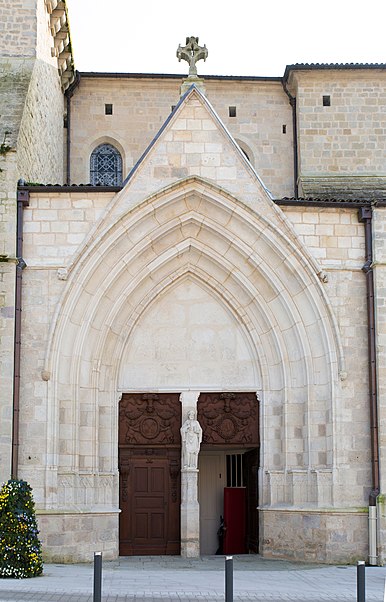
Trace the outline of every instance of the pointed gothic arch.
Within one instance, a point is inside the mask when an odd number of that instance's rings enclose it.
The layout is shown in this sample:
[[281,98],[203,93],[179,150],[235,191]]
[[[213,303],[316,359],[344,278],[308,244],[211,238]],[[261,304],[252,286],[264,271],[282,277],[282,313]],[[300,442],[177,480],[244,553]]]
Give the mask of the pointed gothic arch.
[[[319,415],[334,416],[335,383],[338,379],[339,346],[327,302],[313,264],[268,220],[215,186],[193,179],[168,188],[128,211],[92,240],[71,271],[52,334],[47,366],[52,372],[52,431],[59,430],[58,445],[51,451],[58,459],[58,474],[62,473],[69,461],[75,470],[90,469],[110,475],[109,498],[113,505],[117,503],[113,484],[116,478],[117,396],[124,383],[120,382],[122,362],[132,332],[153,302],[185,277],[193,278],[228,310],[242,330],[257,366],[262,395],[263,429],[262,463],[265,474],[264,503],[291,503],[290,498],[282,499],[288,469],[295,470],[301,465],[323,468],[323,496],[330,487],[337,443],[330,419],[323,436],[318,430]],[[318,504],[318,486],[311,471],[308,471],[309,504]],[[59,498],[65,506],[65,488],[59,485]],[[61,459],[60,446],[66,446],[66,455]]]

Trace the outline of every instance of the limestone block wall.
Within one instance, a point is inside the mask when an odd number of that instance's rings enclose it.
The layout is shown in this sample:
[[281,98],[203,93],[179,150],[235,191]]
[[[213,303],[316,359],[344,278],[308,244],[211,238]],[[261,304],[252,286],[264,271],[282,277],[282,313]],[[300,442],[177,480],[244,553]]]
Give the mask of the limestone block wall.
[[6,479],[10,477],[12,425],[15,293],[16,207],[16,195],[17,181],[21,177],[34,182],[63,182],[63,101],[56,63],[51,54],[52,39],[48,26],[49,20],[44,1],[28,0],[22,2],[11,0],[1,4],[2,18],[0,25],[0,142],[4,142],[13,149],[4,157],[0,157],[0,209],[0,254],[13,258],[13,263],[0,262],[0,360],[1,364],[0,401],[0,479]]
[[[293,177],[293,142],[292,111],[288,98],[283,89],[281,82],[276,81],[234,82],[210,80],[206,82],[207,96],[220,118],[240,145],[247,153],[251,162],[274,198],[293,195],[294,188]],[[234,105],[236,109],[236,117],[229,117],[229,109]]]
[[[297,100],[298,143],[299,175],[302,195],[333,196],[361,198],[366,196],[385,197],[386,183],[386,173],[384,159],[386,144],[386,114],[385,110],[386,92],[386,75],[383,71],[374,69],[362,70],[318,70],[295,71],[291,74],[290,87]],[[329,96],[330,106],[323,106],[323,99]]]
[[64,138],[63,117],[64,113],[63,96],[56,66],[37,58],[33,65],[28,92],[25,99],[17,143],[18,153],[18,172],[22,178],[29,182],[62,184],[64,180]]
[[[67,196],[57,193],[36,195],[31,194],[29,207],[24,209],[24,255],[27,266],[23,274],[23,342],[21,362],[23,375],[23,416],[20,426],[20,439],[25,442],[20,449],[20,472],[33,483],[36,501],[49,506],[57,502],[57,477],[56,468],[51,476],[49,466],[55,456],[55,438],[59,433],[50,431],[48,425],[54,420],[66,420],[65,416],[52,417],[52,409],[47,403],[50,387],[49,375],[43,373],[51,324],[65,286],[66,272],[64,268],[69,265],[74,254],[113,195],[100,193],[96,195],[73,193]],[[52,455],[47,457],[47,440],[51,441]],[[55,482],[52,488],[46,488],[44,482]],[[78,497],[70,503],[80,502]]]
[[62,268],[69,264],[79,247],[114,195],[114,193],[76,193],[64,194],[57,192],[30,195],[30,204],[24,211],[24,230],[25,234],[24,243],[24,256],[30,270],[45,269],[49,266],[53,269]]
[[13,384],[13,352],[14,330],[15,280],[15,237],[14,233],[16,220],[16,189],[13,185],[16,175],[16,152],[11,152],[0,158],[0,219],[0,255],[5,256],[3,261],[0,257],[0,398],[0,482],[10,477],[11,459]]
[[[122,154],[124,176],[127,175],[152,140],[179,100],[179,88],[182,80],[162,78],[92,78],[84,75],[71,101],[72,110],[71,142],[71,165],[72,183],[89,183],[89,164],[91,151],[99,144],[105,142],[114,144]],[[272,194],[277,197],[293,195],[293,157],[292,112],[280,81],[237,81],[205,80],[206,94],[223,122],[247,154],[255,168]],[[105,115],[105,104],[113,104],[113,115]],[[236,106],[236,117],[229,117],[229,106]]]
[[[287,470],[284,483],[281,469],[268,471],[266,484],[269,503],[260,509],[260,552],[267,557],[280,557],[303,561],[353,562],[367,556],[368,522],[367,509],[371,480],[368,386],[367,328],[365,276],[361,270],[364,262],[364,226],[359,224],[356,210],[344,210],[283,207],[285,213],[302,239],[323,269],[324,286],[338,325],[345,360],[332,413],[333,424],[329,427],[325,416],[320,415],[319,423],[312,427],[311,438],[332,427],[331,436],[335,437],[335,454],[332,487],[330,470],[326,469],[313,469],[307,476],[303,470]],[[310,493],[319,510],[291,510],[289,505],[304,505]],[[287,499],[291,490],[301,495],[296,499]],[[296,488],[290,486],[294,479],[301,485]]]
[[52,57],[51,48],[53,42],[49,25],[50,25],[49,15],[47,10],[45,0],[4,0],[1,5],[2,17],[0,25],[0,57],[37,57],[53,65],[57,65],[56,59]]
[[[12,150],[5,155],[0,157],[0,186],[0,254],[13,258],[13,263],[0,262],[0,369],[1,373],[0,386],[0,480],[9,479],[11,468],[12,416],[13,394],[13,381],[15,289],[16,217],[16,189],[18,176],[16,146],[20,123],[23,113],[24,101],[28,88],[30,76],[30,70],[33,59],[16,59],[9,57],[1,57],[0,62],[0,142],[5,141],[7,145],[11,146]],[[7,22],[2,21],[2,26]]]
[[37,19],[36,10],[36,0],[4,0],[1,5],[2,17],[0,27],[0,56],[35,56],[37,39],[37,30],[36,23]]
[[[334,432],[337,441],[336,462],[338,479],[334,483],[333,499],[335,504],[347,505],[348,492],[352,504],[361,507],[366,507],[371,486],[370,443],[368,397],[368,373],[366,287],[365,276],[361,269],[365,261],[364,250],[364,225],[358,222],[357,210],[345,210],[283,207],[284,212],[307,247],[317,260],[323,269],[324,287],[331,303],[331,309],[336,319],[341,337],[342,349],[345,362],[340,378],[339,392],[333,412]],[[322,420],[317,429],[323,429]]]
[[284,558],[302,562],[327,562],[331,564],[350,563],[354,564],[357,560],[361,560],[367,556],[368,520],[367,512],[313,512],[308,510],[296,511],[291,511],[279,509],[262,509],[260,513],[260,527],[261,531],[260,552],[264,557],[275,558]]

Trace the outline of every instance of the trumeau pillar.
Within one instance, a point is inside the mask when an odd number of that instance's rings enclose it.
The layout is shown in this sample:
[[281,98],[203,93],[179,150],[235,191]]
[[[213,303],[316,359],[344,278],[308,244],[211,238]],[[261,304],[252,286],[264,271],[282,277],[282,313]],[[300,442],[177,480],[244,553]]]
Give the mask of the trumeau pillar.
[[[199,513],[198,490],[198,474],[199,472],[197,468],[184,468],[182,465],[181,474],[181,556],[186,557],[199,557],[200,553],[199,528]],[[180,398],[182,405],[182,425],[187,418],[190,411],[197,412],[197,402],[200,392],[196,391],[188,391],[181,393]]]

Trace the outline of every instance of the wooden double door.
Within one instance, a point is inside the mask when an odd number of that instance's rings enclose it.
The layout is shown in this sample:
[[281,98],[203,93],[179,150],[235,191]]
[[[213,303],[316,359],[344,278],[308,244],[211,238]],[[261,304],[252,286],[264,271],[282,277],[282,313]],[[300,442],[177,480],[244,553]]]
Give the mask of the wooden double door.
[[180,551],[180,467],[181,448],[180,441],[181,407],[178,394],[136,394],[122,396],[120,408],[119,443],[120,491],[120,555],[178,555]]

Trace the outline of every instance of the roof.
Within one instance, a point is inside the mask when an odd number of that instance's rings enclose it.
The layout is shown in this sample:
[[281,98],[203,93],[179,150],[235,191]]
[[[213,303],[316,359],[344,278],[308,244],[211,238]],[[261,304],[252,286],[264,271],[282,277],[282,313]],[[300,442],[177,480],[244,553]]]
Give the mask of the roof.
[[[121,79],[177,79],[179,80],[188,78],[186,74],[174,74],[154,73],[106,72],[78,72],[82,78]],[[224,75],[200,75],[201,78],[205,80],[217,80],[240,81],[272,81],[281,82],[282,78],[277,76],[256,76]]]
[[386,70],[386,63],[296,63],[298,64],[287,65],[284,74],[283,79],[285,83],[288,79],[289,75],[291,71],[300,70],[298,71],[315,70]]
[[[374,200],[365,199],[321,198],[310,197],[306,198],[285,197],[278,199],[273,199],[274,203],[280,206],[332,208],[350,208],[386,206],[386,199],[381,198]],[[19,191],[43,193],[83,193],[108,192],[115,193],[121,191],[124,186],[107,186],[84,184],[74,184],[70,185],[66,184],[47,184],[31,183],[20,180],[17,187]]]

